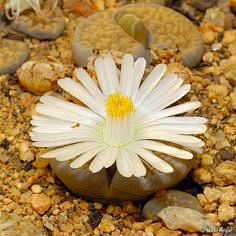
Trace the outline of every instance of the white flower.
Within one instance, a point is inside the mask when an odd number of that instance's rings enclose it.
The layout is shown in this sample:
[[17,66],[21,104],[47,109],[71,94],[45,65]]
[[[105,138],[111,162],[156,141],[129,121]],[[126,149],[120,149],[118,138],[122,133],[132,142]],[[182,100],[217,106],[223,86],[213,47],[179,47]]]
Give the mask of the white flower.
[[[85,70],[76,68],[76,75],[81,84],[69,78],[60,79],[58,83],[63,89],[84,103],[87,108],[52,96],[44,96],[40,98],[41,103],[36,106],[36,111],[40,114],[33,116],[31,124],[35,126],[30,134],[35,146],[40,147],[59,147],[41,156],[45,158],[55,158],[60,161],[72,160],[70,164],[71,168],[79,168],[89,162],[89,169],[94,173],[109,167],[115,163],[120,174],[126,177],[134,176],[138,177],[146,175],[146,166],[152,167],[164,173],[168,173],[174,171],[171,166],[156,155],[153,151],[167,154],[180,159],[191,159],[193,156],[191,152],[179,148],[178,146],[183,146],[191,150],[199,152],[204,144],[201,140],[191,135],[204,133],[206,129],[205,123],[207,119],[200,117],[191,117],[173,116],[193,110],[201,106],[199,101],[188,102],[170,107],[169,106],[187,94],[190,89],[190,85],[182,85],[184,81],[175,74],[166,74],[166,64],[158,64],[142,83],[141,82],[144,73],[146,62],[144,58],[139,58],[134,63],[132,55],[124,55],[119,80],[116,65],[109,56],[104,59],[98,58],[95,62],[95,68],[100,88],[94,83]],[[171,146],[170,142],[179,145]]]

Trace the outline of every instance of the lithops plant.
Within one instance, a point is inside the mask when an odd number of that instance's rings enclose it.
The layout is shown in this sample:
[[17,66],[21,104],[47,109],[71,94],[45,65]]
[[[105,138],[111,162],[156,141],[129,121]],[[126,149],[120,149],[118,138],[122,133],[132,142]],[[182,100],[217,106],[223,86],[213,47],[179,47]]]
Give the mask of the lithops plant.
[[0,40],[0,75],[5,74],[13,73],[25,62],[29,55],[28,47],[22,42],[20,41],[12,40],[4,38]]
[[52,7],[49,3],[52,1],[28,0],[11,0],[5,5],[6,9],[6,14],[9,19],[12,20],[11,26],[14,30],[18,31],[35,38],[42,39],[40,40],[47,39],[54,39],[61,35],[64,30],[65,25],[64,20],[64,16],[60,8],[56,6],[57,4],[57,0],[53,0]]
[[54,172],[72,192],[94,200],[107,201],[121,201],[126,200],[139,201],[144,200],[159,189],[166,188],[178,182],[185,177],[191,168],[193,155],[190,150],[201,152],[201,147],[205,144],[199,139],[192,135],[204,133],[206,129],[205,123],[206,119],[198,117],[175,116],[186,112],[192,111],[201,105],[197,100],[169,107],[190,91],[190,84],[182,85],[184,81],[175,74],[167,72],[166,64],[158,64],[147,77],[142,81],[147,61],[141,57],[134,62],[132,55],[128,54],[123,57],[120,71],[111,57],[97,58],[94,64],[99,86],[94,82],[86,71],[81,68],[74,70],[79,83],[69,78],[57,80],[60,87],[82,102],[84,106],[70,102],[54,96],[41,96],[40,103],[36,107],[36,114],[30,123],[34,126],[30,135],[34,146],[50,148],[49,152],[42,154],[41,157],[51,159],[51,165]]
[[[104,11],[91,16],[81,22],[77,27],[74,33],[72,44],[72,48],[75,59],[78,64],[85,66],[88,58],[92,53],[94,49],[109,49],[118,50],[133,54],[135,58],[143,56],[149,61],[150,54],[148,52],[150,48],[154,50],[158,48],[178,48],[182,53],[183,64],[190,67],[196,66],[200,61],[204,51],[204,46],[198,29],[185,17],[172,9],[156,4],[149,4],[141,3],[139,4],[129,4],[117,9]],[[143,41],[150,43],[142,44]],[[140,38],[142,39],[140,44]]]

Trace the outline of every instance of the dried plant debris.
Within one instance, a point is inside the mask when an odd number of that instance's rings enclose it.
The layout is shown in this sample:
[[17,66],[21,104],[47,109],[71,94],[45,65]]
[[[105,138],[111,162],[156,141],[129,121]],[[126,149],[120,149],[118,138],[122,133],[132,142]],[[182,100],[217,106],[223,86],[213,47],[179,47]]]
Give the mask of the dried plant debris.
[[43,62],[31,61],[27,61],[18,69],[17,73],[20,85],[28,91],[29,91],[35,94],[42,94],[53,89],[56,85],[57,80],[60,78],[64,77],[66,73],[66,69],[65,68],[61,63],[55,62]]
[[78,64],[86,65],[88,57],[92,54],[93,49],[110,49],[123,51],[127,53],[132,53],[135,57],[144,56],[149,62],[150,58],[149,49],[166,48],[178,48],[182,53],[182,58],[185,65],[191,67],[197,65],[201,59],[204,49],[200,34],[195,26],[186,18],[180,14],[168,8],[155,4],[149,4],[141,3],[139,4],[130,4],[114,10],[107,10],[93,15],[87,18],[78,25],[74,33],[72,44],[72,48],[75,59]]
[[1,39],[0,42],[0,52],[1,50],[0,57],[0,75],[5,74],[14,73],[28,57],[29,55],[28,48],[24,42],[19,41],[7,39]]

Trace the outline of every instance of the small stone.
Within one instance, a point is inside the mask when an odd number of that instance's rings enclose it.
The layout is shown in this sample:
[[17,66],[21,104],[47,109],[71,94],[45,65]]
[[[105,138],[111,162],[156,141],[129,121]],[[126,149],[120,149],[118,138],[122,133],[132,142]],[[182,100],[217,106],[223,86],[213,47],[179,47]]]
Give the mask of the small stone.
[[49,197],[43,193],[39,194],[33,194],[31,198],[31,204],[33,208],[38,214],[42,215],[49,209],[51,205],[51,201]]
[[202,36],[203,40],[205,43],[210,44],[214,43],[214,42],[216,38],[216,33],[213,31],[209,29],[210,30],[207,30],[203,32],[202,31]]
[[192,209],[179,207],[171,206],[169,206],[158,213],[158,215],[164,222],[169,229],[173,230],[180,229],[185,230],[191,232],[197,232],[201,230],[202,229],[214,229],[214,226],[207,217],[199,212]]
[[214,45],[213,43],[211,47],[212,51],[217,51],[221,50],[222,46],[222,44],[220,43],[214,43]]
[[223,194],[221,195],[220,200],[221,203],[226,202],[227,202],[231,205],[235,205],[236,203],[236,188],[235,186],[231,186],[233,187],[228,189],[227,188],[223,190]]
[[30,150],[29,143],[27,142],[22,142],[21,144],[20,142],[19,151],[19,156],[22,161],[30,162],[34,160],[34,155],[32,151]]
[[139,212],[139,209],[135,206],[134,206],[132,202],[126,202],[123,207],[123,211],[130,214],[137,213]]
[[160,222],[156,223],[153,223],[148,226],[145,228],[145,232],[151,232],[156,233],[162,226]]
[[213,179],[216,184],[220,186],[226,186],[231,184],[235,184],[236,182],[236,163],[232,161],[226,161],[220,164],[220,165],[216,167],[213,175]]
[[210,183],[212,179],[211,174],[209,171],[203,168],[200,168],[196,170],[195,169],[193,177],[194,181],[198,183],[199,184],[201,184]]
[[226,147],[221,148],[219,151],[219,153],[222,159],[225,160],[232,160],[234,157],[234,152],[231,148],[226,146]]
[[36,184],[32,186],[31,189],[33,193],[38,194],[42,192],[42,187],[39,185]]
[[192,5],[199,10],[203,10],[203,11],[207,9],[208,8],[209,8],[213,6],[217,3],[218,0],[192,0]]
[[164,192],[159,196],[152,199],[145,204],[142,212],[143,216],[147,219],[150,219],[157,222],[158,218],[157,214],[163,209],[169,206],[177,206],[182,207],[189,208],[202,212],[202,209],[197,199],[188,193],[177,190],[169,190]]
[[227,222],[227,221],[235,219],[236,215],[235,209],[232,207],[226,202],[225,202],[221,204],[218,209],[218,216],[220,221],[223,222]]
[[106,233],[110,233],[115,230],[115,227],[112,221],[107,219],[103,218],[101,222],[98,227],[100,231]]
[[103,206],[101,203],[95,202],[94,205],[95,210],[101,210]]
[[201,157],[201,165],[204,167],[211,166],[212,165],[214,161],[213,162],[213,157],[211,155],[207,154],[203,154]]
[[3,200],[4,204],[8,205],[9,204],[12,202],[12,199],[8,198],[3,198]]
[[135,231],[139,230],[143,230],[152,223],[152,220],[147,220],[143,222],[134,222],[133,225],[133,229],[137,230]]
[[52,224],[50,222],[46,222],[44,225],[44,227],[45,227],[51,231],[53,231],[53,227],[54,228]]
[[233,109],[236,110],[236,91],[231,93],[230,92],[230,96],[231,104]]
[[204,189],[204,193],[209,203],[212,203],[218,201],[222,194],[223,193],[219,190],[215,188],[211,188],[207,187]]
[[236,30],[227,30],[229,31],[225,31],[224,34],[222,41],[223,46],[224,45],[228,45],[236,41]]
[[226,86],[217,84],[212,84],[210,85],[206,88],[206,89],[208,93],[208,96],[210,100],[216,99],[220,100],[224,98],[228,95],[228,90]]
[[89,208],[89,203],[85,202],[81,202],[79,205],[79,207],[83,210],[88,210]]
[[99,225],[102,219],[102,215],[100,211],[92,211],[89,215],[89,222],[92,227],[95,228]]
[[182,236],[182,232],[180,231],[176,231],[170,230],[165,227],[161,227],[156,233],[155,235],[158,236]]

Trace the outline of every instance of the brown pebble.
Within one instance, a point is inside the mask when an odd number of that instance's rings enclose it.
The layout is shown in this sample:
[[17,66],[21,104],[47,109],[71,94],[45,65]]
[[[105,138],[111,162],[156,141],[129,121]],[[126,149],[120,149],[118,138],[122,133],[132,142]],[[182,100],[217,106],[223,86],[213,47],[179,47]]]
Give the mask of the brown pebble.
[[49,209],[51,205],[51,201],[49,197],[46,194],[42,193],[40,194],[33,194],[31,198],[31,204],[33,208],[38,214],[42,215]]
[[219,150],[220,155],[223,160],[232,160],[234,157],[234,152],[231,148],[226,146],[227,147],[224,147]]

